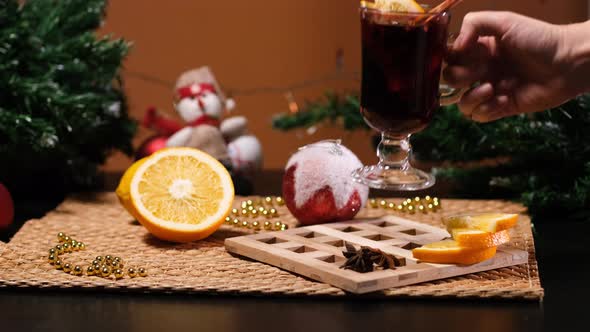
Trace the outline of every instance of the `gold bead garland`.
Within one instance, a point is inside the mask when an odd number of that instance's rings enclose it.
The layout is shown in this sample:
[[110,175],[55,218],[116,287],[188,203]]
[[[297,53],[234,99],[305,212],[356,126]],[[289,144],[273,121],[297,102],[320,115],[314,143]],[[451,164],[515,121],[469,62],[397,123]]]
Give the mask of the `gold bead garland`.
[[[85,275],[90,276],[96,276],[106,278],[113,276],[118,280],[125,276],[123,260],[119,257],[115,257],[110,255],[98,256],[87,266],[65,262],[59,255],[76,251],[85,250],[87,245],[74,239],[60,231],[57,236],[59,244],[54,247],[49,249],[48,261],[56,269],[72,275],[79,276]],[[136,268],[130,267],[127,271],[127,277],[132,278],[137,276],[144,277],[148,275],[146,269],[142,267]]]
[[[283,197],[275,197],[267,196],[262,199],[254,201],[250,199],[240,202],[239,208],[232,208],[230,216],[225,218],[225,223],[237,227],[252,229],[256,231],[263,230],[274,230],[279,231],[288,229],[289,226],[279,221],[275,222],[269,220],[280,217],[278,211],[274,206],[283,206],[285,203]],[[240,217],[245,217],[255,219],[254,221],[240,220]],[[263,223],[262,219],[267,219]]]
[[416,212],[425,214],[431,212],[436,212],[442,208],[440,201],[437,197],[432,197],[427,195],[423,198],[420,197],[408,198],[400,204],[395,204],[394,202],[390,202],[383,200],[370,199],[368,203],[368,207],[375,209],[379,208],[396,211],[404,213],[415,214]]

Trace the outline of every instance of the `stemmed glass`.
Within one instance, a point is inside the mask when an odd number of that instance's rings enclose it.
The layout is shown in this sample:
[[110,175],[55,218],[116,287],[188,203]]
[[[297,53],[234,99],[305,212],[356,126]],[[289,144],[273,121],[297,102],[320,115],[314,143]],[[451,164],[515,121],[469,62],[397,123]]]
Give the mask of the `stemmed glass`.
[[364,167],[352,173],[355,180],[374,188],[393,190],[415,190],[424,189],[434,185],[435,179],[433,175],[412,167],[410,163],[411,154],[410,135],[424,129],[430,121],[434,112],[441,104],[446,105],[456,101],[460,91],[439,86],[442,67],[447,48],[450,13],[446,11],[437,14],[427,13],[404,13],[361,7],[360,11],[362,31],[362,69],[361,112],[368,125],[381,133],[382,137],[377,149],[378,164]]

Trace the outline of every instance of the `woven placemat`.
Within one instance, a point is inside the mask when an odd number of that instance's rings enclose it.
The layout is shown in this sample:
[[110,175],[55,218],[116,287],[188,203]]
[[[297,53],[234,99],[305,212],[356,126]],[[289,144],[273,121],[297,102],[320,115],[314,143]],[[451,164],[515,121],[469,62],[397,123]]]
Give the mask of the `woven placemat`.
[[[73,289],[181,293],[211,293],[285,296],[415,297],[500,298],[527,300],[542,300],[543,292],[539,278],[529,217],[523,216],[514,231],[511,245],[529,251],[529,263],[521,265],[362,295],[352,295],[330,285],[310,280],[272,266],[231,255],[224,250],[224,238],[248,234],[254,231],[225,225],[206,240],[185,244],[173,244],[157,240],[148,233],[123,210],[112,192],[87,195],[76,195],[69,198],[56,209],[41,219],[28,221],[9,243],[0,246],[0,287]],[[149,270],[149,276],[144,278],[113,280],[86,276],[76,277],[53,269],[46,260],[48,249],[56,244],[56,235],[60,230],[87,244],[88,250],[67,254],[66,262],[87,262],[97,255],[108,254],[124,257],[128,265],[144,266]],[[496,211],[516,213],[524,213],[522,205],[501,201],[449,200],[443,199],[443,209],[436,213],[407,215],[402,216],[439,227],[442,215],[460,212],[473,212]],[[379,208],[364,208],[358,217],[376,217],[395,212]],[[297,223],[285,207],[278,207],[281,221],[293,228]],[[236,198],[236,206],[243,198]]]

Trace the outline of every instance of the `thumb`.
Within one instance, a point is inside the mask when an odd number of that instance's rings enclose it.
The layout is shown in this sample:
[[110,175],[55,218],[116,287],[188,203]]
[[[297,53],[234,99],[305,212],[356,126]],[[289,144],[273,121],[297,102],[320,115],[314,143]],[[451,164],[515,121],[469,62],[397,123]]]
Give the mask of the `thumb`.
[[453,46],[453,51],[461,52],[467,50],[475,45],[480,37],[485,37],[485,36],[501,38],[509,29],[510,24],[507,22],[510,14],[505,12],[485,11],[479,12],[472,12],[465,15],[459,35]]

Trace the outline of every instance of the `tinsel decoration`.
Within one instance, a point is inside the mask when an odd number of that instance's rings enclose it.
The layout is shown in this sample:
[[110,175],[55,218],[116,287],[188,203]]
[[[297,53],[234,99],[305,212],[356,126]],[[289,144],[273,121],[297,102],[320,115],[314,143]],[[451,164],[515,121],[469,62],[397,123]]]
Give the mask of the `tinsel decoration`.
[[[72,190],[92,185],[96,178],[97,166],[103,163],[111,152],[119,150],[131,155],[132,151],[131,140],[135,132],[136,124],[128,117],[126,100],[121,86],[122,82],[119,75],[122,62],[129,49],[129,44],[121,39],[97,36],[95,30],[101,25],[105,10],[105,0],[40,0],[32,1],[0,0],[0,154],[2,158],[0,165],[0,182],[4,182],[13,191],[26,190],[30,191],[37,180],[51,178],[55,186],[68,187]],[[34,189],[44,191],[43,185],[39,184]]]
[[[484,124],[474,122],[463,117],[456,106],[443,107],[435,114],[428,129],[411,136],[416,158],[440,163],[441,167],[435,168],[437,177],[451,182],[459,196],[475,198],[506,198],[518,200],[527,206],[535,221],[567,219],[590,220],[590,146],[590,95],[582,95],[558,107],[542,112],[515,116]],[[347,130],[366,128],[359,110],[359,100],[356,94],[341,96],[333,95],[313,103],[309,103],[297,113],[277,115],[273,122],[274,129],[285,130],[308,127],[327,121],[337,125],[347,123],[355,126],[341,126]]]

